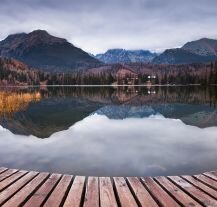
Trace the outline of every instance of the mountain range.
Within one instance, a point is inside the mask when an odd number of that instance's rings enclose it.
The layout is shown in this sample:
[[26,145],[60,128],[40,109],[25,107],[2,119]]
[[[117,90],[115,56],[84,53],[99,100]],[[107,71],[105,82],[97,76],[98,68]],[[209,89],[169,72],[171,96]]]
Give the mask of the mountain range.
[[34,68],[46,71],[69,71],[81,69],[85,69],[95,67],[101,63],[98,60],[92,57],[87,53],[71,44],[64,39],[52,36],[47,32],[43,30],[36,30],[27,34],[23,33],[10,35],[5,39],[0,42],[0,56],[5,57],[14,58],[23,62]]
[[182,48],[168,49],[160,54],[153,53],[147,50],[135,50],[115,49],[111,49],[104,53],[95,55],[91,55],[70,43],[65,39],[50,35],[47,31],[41,30],[36,30],[29,33],[22,33],[9,35],[9,36],[0,42],[0,57],[13,58],[23,62],[31,68],[37,69],[50,72],[71,72],[80,70],[84,70],[103,67],[109,64],[121,63],[122,64],[144,63],[153,64],[178,64],[205,63],[209,63],[213,61],[217,61],[217,40],[205,38],[187,43]]
[[102,54],[98,54],[95,56],[98,60],[103,62],[106,63],[126,63],[143,62],[148,63],[152,61],[157,55],[156,53],[153,53],[147,50],[134,50],[116,49],[111,49],[106,52]]
[[206,63],[217,60],[217,40],[205,38],[202,39],[186,43],[183,47],[180,48],[170,49],[165,50],[163,53],[153,59],[152,63],[159,64],[180,64],[201,63]]

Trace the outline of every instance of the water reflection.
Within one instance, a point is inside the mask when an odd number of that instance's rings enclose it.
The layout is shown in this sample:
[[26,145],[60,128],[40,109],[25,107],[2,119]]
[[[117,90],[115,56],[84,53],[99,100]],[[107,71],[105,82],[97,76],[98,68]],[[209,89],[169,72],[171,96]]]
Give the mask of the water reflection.
[[203,89],[199,87],[159,88],[65,88],[56,87],[41,89],[37,88],[23,89],[9,91],[5,89],[1,91],[3,101],[13,106],[13,101],[7,102],[5,98],[13,95],[15,102],[26,94],[31,98],[24,98],[19,110],[2,110],[0,121],[0,166],[12,167],[33,170],[37,170],[84,175],[117,176],[130,176],[190,174],[217,169],[216,157],[217,153],[217,117],[215,89]]
[[33,137],[15,136],[7,130],[0,131],[1,141],[1,149],[0,154],[1,160],[1,164],[5,166],[22,168],[26,169],[59,172],[86,175],[99,175],[116,176],[123,175],[127,176],[160,175],[188,174],[210,170],[217,169],[216,157],[217,153],[217,128],[199,129],[201,128],[186,125],[179,120],[164,118],[158,115],[147,118],[129,118],[122,120],[114,120],[102,115],[92,115],[77,123],[68,130],[54,134],[49,139],[41,140]]
[[33,135],[39,138],[47,138],[56,132],[68,129],[69,127],[93,113],[103,114],[110,118],[115,118],[140,117],[145,117],[158,113],[163,115],[168,118],[180,119],[187,124],[204,128],[206,127],[217,126],[217,116],[215,107],[217,98],[215,89],[203,89],[199,87],[175,87],[147,88],[143,87],[139,88],[130,87],[126,88],[98,87],[91,88],[83,87],[51,87],[49,88],[26,88],[22,89],[18,88],[5,89],[0,91],[0,125],[8,129],[15,134],[28,135]]

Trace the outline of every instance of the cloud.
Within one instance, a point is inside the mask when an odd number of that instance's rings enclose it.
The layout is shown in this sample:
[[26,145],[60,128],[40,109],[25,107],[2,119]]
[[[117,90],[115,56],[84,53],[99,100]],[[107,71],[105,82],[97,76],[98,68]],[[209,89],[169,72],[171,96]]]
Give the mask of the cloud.
[[196,1],[192,0],[185,0],[181,1],[177,0],[106,0],[93,0],[89,1],[83,0],[64,0],[60,1],[56,0],[22,0],[18,1],[12,0],[1,0],[0,15],[1,20],[0,24],[1,30],[0,39],[5,38],[9,33],[24,32],[28,32],[38,28],[47,30],[51,33],[66,38],[75,45],[89,52],[95,53],[102,52],[110,48],[118,48],[137,49],[141,48],[155,50],[162,50],[166,48],[181,46],[187,41],[204,37],[217,38],[217,28],[214,26],[217,19],[217,10],[216,12],[217,2],[214,0],[200,0]]
[[216,139],[217,127],[202,129],[196,127],[185,125],[181,120],[169,119],[158,116],[154,116],[146,118],[128,118],[121,120],[108,119],[106,116],[94,114],[78,122],[65,131],[57,132],[47,139],[39,139],[33,136],[29,136],[15,135],[7,130],[0,133],[0,166],[14,167],[20,169],[27,169],[45,171],[58,172],[67,173],[79,175],[120,176],[147,176],[164,175],[193,174],[210,170],[217,167],[216,158],[217,148]]

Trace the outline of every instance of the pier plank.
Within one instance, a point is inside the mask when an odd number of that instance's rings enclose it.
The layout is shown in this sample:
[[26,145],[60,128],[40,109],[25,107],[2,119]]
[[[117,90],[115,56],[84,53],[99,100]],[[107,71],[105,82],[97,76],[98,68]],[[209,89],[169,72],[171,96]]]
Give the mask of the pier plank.
[[3,190],[0,194],[0,205],[1,205],[10,198],[16,194],[16,192],[17,192],[31,180],[36,176],[37,176],[38,172],[30,172],[21,178],[16,182],[11,185],[7,188]]
[[85,196],[84,203],[84,207],[99,207],[100,203],[99,205],[99,184],[98,177],[89,177],[87,182]]
[[21,171],[23,170],[19,171],[9,177],[8,177],[2,181],[0,183],[0,191],[4,190],[6,188],[10,185],[17,181],[17,180],[29,172],[25,171]]
[[63,203],[63,199],[65,198],[67,191],[68,190],[73,177],[74,176],[68,175],[63,175],[63,176],[56,187],[55,188],[47,200],[44,205],[44,207],[59,206]]
[[5,207],[10,207],[21,206],[27,199],[40,185],[42,183],[45,181],[49,174],[50,173],[41,173],[38,175],[32,180],[21,189],[11,198],[2,206]]
[[140,182],[139,178],[135,177],[131,177],[127,178],[127,180],[130,186],[131,187],[134,194],[141,206],[148,207],[155,207],[159,206],[157,204],[152,197],[149,192],[145,189],[144,185]]
[[100,206],[107,207],[118,207],[113,188],[111,180],[109,177],[101,177],[99,178],[100,184]]
[[191,176],[180,176],[192,184],[197,187],[201,190],[208,194],[217,199],[217,191],[216,191],[213,189],[204,184],[198,180]]
[[180,206],[166,191],[161,188],[159,184],[154,181],[153,178],[148,177],[146,178],[141,178],[146,187],[148,188],[151,193],[159,203],[161,206],[166,207],[176,207]]
[[213,189],[217,190],[217,181],[215,181],[212,179],[203,175],[195,175],[194,177],[204,183],[212,188],[215,188]]
[[158,183],[166,189],[169,193],[170,194],[183,205],[186,207],[191,207],[195,206],[200,207],[202,206],[197,202],[194,199],[184,192],[174,184],[165,177],[159,176],[161,177],[156,177],[155,180],[157,180]]
[[6,178],[10,176],[18,171],[17,169],[8,169],[10,170],[4,171],[4,172],[0,174],[0,182]]
[[31,197],[25,204],[24,206],[27,207],[36,207],[41,206],[48,196],[52,191],[55,186],[59,180],[60,180],[61,176],[60,174],[52,174],[44,183]]
[[192,176],[187,175],[181,176],[167,176],[169,177],[159,176],[154,178],[150,177],[139,178],[135,177],[116,177],[112,178],[108,177],[90,177],[78,176],[55,174],[31,172],[13,169],[9,169],[2,167],[0,170],[0,206],[7,207],[52,207],[136,207],[175,207],[179,206],[186,207],[217,207],[217,171],[214,171]]
[[217,181],[217,173],[215,172],[208,172],[203,174],[208,177],[213,179],[213,180]]
[[82,200],[82,194],[84,189],[85,181],[85,177],[83,176],[76,176],[71,187],[66,199],[66,200],[63,206],[66,207],[80,207]]
[[4,172],[9,169],[7,168],[1,167],[0,170],[0,175],[3,171]]
[[117,193],[121,206],[128,207],[136,207],[138,206],[128,186],[124,178],[122,177],[116,177],[114,178],[115,188],[116,186]]
[[193,185],[182,178],[177,176],[170,176],[169,178],[178,186],[181,188],[195,199],[200,203],[206,206],[217,206],[217,200],[213,199],[213,198],[206,194],[205,193],[194,186]]

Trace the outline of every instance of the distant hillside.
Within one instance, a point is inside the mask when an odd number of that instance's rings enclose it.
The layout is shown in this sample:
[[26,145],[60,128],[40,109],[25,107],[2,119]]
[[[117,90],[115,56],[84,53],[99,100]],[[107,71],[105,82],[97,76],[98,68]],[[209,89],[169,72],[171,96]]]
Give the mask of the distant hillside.
[[150,51],[144,50],[133,50],[115,49],[110,49],[105,53],[101,54],[97,54],[95,57],[99,60],[105,63],[128,63],[139,62],[143,62],[147,63],[152,61],[153,58],[157,56],[157,54],[155,53],[151,53]]
[[152,62],[156,64],[180,64],[201,63],[206,63],[217,60],[217,40],[216,40],[204,38],[199,40],[186,43],[182,48],[170,49],[167,50],[158,56],[154,58]]
[[126,85],[159,84],[165,85],[184,84],[182,85],[191,84],[203,84],[201,85],[217,84],[217,63],[207,64],[181,64],[177,65],[171,64],[158,64],[136,63],[114,64],[109,64],[98,67],[71,73],[53,73],[40,71],[30,67],[19,61],[9,58],[0,58],[0,85],[75,85]]
[[217,56],[217,40],[205,38],[199,40],[186,43],[182,48],[183,49],[198,55],[205,56]]
[[52,36],[45,31],[41,30],[37,30],[28,34],[24,33],[9,35],[7,38],[0,42],[0,56],[14,58],[24,62],[25,63],[30,66],[45,71],[55,71],[59,72],[66,71],[72,71],[80,69],[84,69],[94,67],[100,64],[100,62],[82,50],[74,46],[66,40],[64,39]]
[[[0,57],[0,86],[5,85],[30,85],[40,84],[39,77],[40,72],[36,70],[17,60],[9,58],[4,58]],[[47,74],[42,75],[45,76],[47,76]]]

